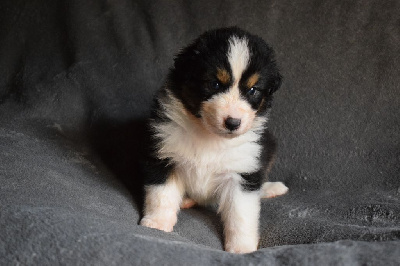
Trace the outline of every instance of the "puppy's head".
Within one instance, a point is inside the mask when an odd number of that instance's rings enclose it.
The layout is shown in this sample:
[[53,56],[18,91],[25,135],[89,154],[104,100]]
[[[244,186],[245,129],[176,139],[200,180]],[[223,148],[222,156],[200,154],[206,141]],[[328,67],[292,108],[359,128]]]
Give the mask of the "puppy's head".
[[212,133],[228,138],[235,137],[244,133],[251,129],[256,116],[262,116],[270,107],[273,93],[280,87],[281,77],[274,60],[272,49],[260,38],[237,28],[225,28],[207,32],[202,35],[176,57],[174,66],[169,79],[171,83],[169,87],[188,110]]

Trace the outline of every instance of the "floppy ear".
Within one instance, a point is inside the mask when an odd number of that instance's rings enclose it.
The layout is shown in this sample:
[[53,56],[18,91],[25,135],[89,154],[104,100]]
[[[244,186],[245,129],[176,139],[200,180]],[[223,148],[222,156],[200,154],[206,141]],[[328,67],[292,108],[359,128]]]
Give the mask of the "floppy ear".
[[269,95],[271,95],[280,88],[282,81],[282,77],[279,72],[278,70],[271,78],[269,84]]
[[195,49],[191,50],[189,49],[185,49],[184,51],[177,56],[176,56],[174,64],[174,71],[179,77],[180,81],[187,82],[193,82],[193,78],[194,78],[198,77],[199,73],[203,73],[203,65],[199,64],[199,60],[201,60],[201,58]]

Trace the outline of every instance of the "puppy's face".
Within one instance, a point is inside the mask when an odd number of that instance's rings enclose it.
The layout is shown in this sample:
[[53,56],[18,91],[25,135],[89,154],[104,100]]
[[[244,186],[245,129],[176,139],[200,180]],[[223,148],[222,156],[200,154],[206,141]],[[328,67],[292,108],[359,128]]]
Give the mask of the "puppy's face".
[[191,45],[182,51],[175,60],[175,67],[172,71],[171,78],[173,83],[171,87],[174,92],[190,112],[199,119],[206,129],[213,133],[226,138],[233,138],[246,132],[252,128],[254,120],[257,116],[264,114],[270,106],[272,98],[272,93],[278,89],[281,79],[273,57],[273,53],[270,47],[261,39],[236,28],[228,28],[205,33]]

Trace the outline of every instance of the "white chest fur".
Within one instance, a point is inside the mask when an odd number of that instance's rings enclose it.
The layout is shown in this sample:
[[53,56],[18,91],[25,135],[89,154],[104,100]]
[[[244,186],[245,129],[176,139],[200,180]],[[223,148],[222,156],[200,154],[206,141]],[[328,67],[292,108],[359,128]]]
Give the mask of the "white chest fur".
[[[205,203],[213,201],[213,196],[216,189],[227,177],[227,175],[235,173],[250,173],[256,171],[260,168],[259,159],[262,147],[257,142],[261,136],[254,130],[250,130],[244,134],[235,138],[229,139],[218,136],[207,131],[196,119],[187,114],[185,110],[176,103],[169,101],[164,110],[168,111],[168,116],[173,120],[160,124],[152,124],[157,136],[161,139],[158,149],[158,157],[162,159],[167,158],[173,162],[175,166],[175,174],[183,184],[187,193],[199,203]],[[260,120],[258,124],[264,124]]]

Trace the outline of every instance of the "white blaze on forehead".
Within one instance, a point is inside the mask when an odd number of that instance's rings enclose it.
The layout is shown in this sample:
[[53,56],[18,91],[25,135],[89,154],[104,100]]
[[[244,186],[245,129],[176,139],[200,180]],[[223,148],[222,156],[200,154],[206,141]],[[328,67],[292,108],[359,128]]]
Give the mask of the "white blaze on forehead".
[[243,72],[246,69],[249,62],[250,54],[248,44],[248,40],[245,38],[240,38],[237,36],[232,36],[229,40],[228,60],[232,71],[234,83],[237,83],[240,79]]

